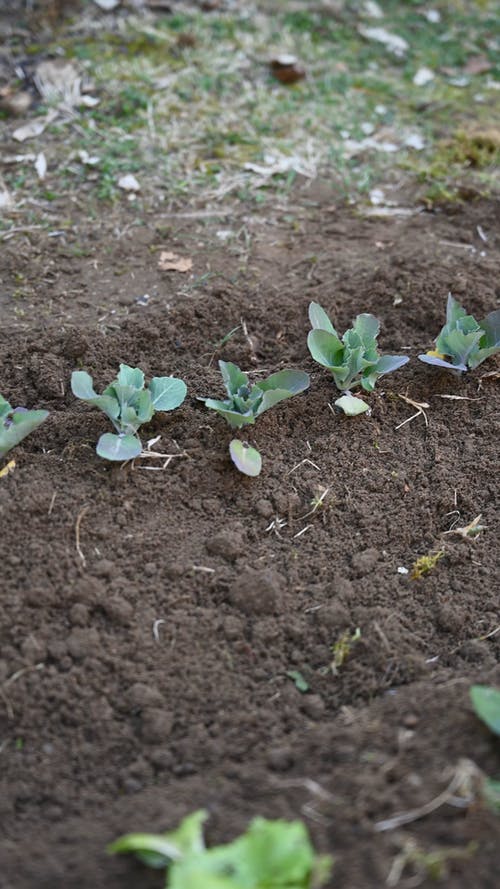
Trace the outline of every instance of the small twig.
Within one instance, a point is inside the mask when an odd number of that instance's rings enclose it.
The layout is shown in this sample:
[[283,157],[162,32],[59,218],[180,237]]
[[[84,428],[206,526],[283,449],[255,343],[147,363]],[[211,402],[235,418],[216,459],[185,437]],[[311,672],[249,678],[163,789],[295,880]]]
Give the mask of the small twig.
[[80,533],[81,523],[83,518],[90,508],[89,506],[85,506],[80,512],[76,519],[75,528],[75,537],[76,549],[79,556],[82,562],[84,568],[86,564],[86,560],[80,545]]
[[41,225],[35,225],[31,226],[27,226],[13,227],[4,232],[0,236],[0,240],[7,240],[16,234],[21,233],[30,232],[36,230],[42,229],[44,227]]
[[7,679],[0,688],[0,696],[4,702],[8,717],[11,721],[14,717],[14,710],[5,690],[9,687],[26,673],[43,669],[45,665],[42,661],[37,664],[25,667],[18,670]]
[[303,460],[298,463],[290,470],[285,474],[288,476],[294,472],[304,464],[306,463],[310,465],[318,471],[321,471],[319,466],[316,465],[313,461],[308,458],[304,458]]
[[300,521],[310,516],[316,512],[318,508],[322,506],[325,499],[330,490],[329,486],[328,488],[324,489],[320,496],[316,498],[313,502],[313,508],[305,514],[299,517]]
[[293,539],[296,539],[303,535],[306,531],[313,527],[310,523],[309,525],[307,525],[301,530],[294,535],[293,534]]
[[256,355],[253,342],[248,332],[247,324],[243,318],[241,317],[240,322],[243,333],[248,345],[250,353],[250,359],[252,363],[256,364],[258,363],[258,359]]
[[[459,761],[454,775],[447,787],[435,798],[422,806],[404,813],[397,814],[391,818],[376,822],[374,826],[375,831],[380,832],[391,830],[412,822],[432,813],[446,803],[462,808],[466,808],[473,802],[474,796],[471,791],[470,783],[473,776],[478,776],[479,771],[476,765],[469,760],[464,759]],[[467,791],[466,796],[456,797],[456,791]]]
[[52,496],[47,515],[50,516],[52,512],[55,502],[57,496],[57,492],[54,492]]
[[160,643],[159,632],[159,627],[167,622],[163,619],[158,619],[153,622],[153,625],[152,632],[154,640],[159,644]]
[[398,397],[417,409],[416,413],[395,427],[395,432],[419,416],[423,416],[427,429],[429,426],[429,421],[424,409],[429,409],[430,405],[424,402],[420,403],[404,395],[398,394]]

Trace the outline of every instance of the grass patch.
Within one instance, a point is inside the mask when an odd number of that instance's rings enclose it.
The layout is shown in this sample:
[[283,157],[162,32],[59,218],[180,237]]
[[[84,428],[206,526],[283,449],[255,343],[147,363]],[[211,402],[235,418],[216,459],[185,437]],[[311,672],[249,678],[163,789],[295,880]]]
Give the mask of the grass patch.
[[[58,36],[67,57],[78,59],[93,80],[100,103],[94,110],[82,112],[77,129],[65,125],[51,137],[75,153],[82,149],[100,156],[94,191],[101,200],[117,197],[116,178],[130,171],[139,177],[143,191],[170,197],[189,194],[214,200],[232,194],[246,201],[286,192],[298,174],[328,176],[340,197],[354,199],[379,181],[405,173],[430,189],[452,194],[464,177],[476,176],[485,190],[491,189],[497,153],[468,134],[490,128],[500,74],[493,2],[434,3],[440,21],[428,21],[421,3],[389,1],[383,4],[384,20],[367,20],[347,2],[339,12],[294,10],[285,1],[267,12],[264,2],[257,13],[233,12],[162,15],[153,20],[132,16],[121,22],[120,31]],[[288,87],[273,79],[267,62],[275,53],[295,54],[307,70],[307,79]],[[409,50],[400,59],[376,41],[364,38],[358,28],[379,25],[407,40]],[[399,151],[384,152],[369,144],[356,151],[352,146],[368,138],[373,142],[397,144]],[[480,75],[467,74],[467,61],[480,55],[485,69]],[[424,86],[415,86],[414,77],[421,68],[429,68],[435,76]],[[420,152],[404,144],[407,135],[418,133],[426,148]],[[263,176],[245,165],[277,166],[274,175]],[[38,188],[35,177],[27,174],[24,182],[18,178],[13,186]],[[80,182],[85,171],[73,168],[73,182]]]

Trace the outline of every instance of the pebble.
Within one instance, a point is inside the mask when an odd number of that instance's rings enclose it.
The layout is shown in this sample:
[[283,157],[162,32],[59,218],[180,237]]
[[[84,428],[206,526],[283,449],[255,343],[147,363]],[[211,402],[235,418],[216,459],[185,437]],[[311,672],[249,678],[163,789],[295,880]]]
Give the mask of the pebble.
[[133,606],[126,600],[123,597],[115,595],[103,603],[102,606],[108,617],[120,624],[125,625],[129,625],[132,619],[134,611]]
[[130,706],[135,709],[140,709],[148,707],[162,707],[165,703],[162,695],[157,689],[150,686],[145,683],[137,682],[131,686],[127,693],[127,700]]
[[77,626],[84,627],[88,625],[89,619],[89,610],[85,604],[81,603],[77,603],[72,606],[69,614],[72,625]]
[[255,505],[255,509],[258,514],[264,518],[269,519],[273,516],[274,511],[272,503],[266,499],[262,498],[257,501]]
[[363,576],[373,571],[381,555],[378,549],[371,547],[355,554],[352,558],[352,565],[354,570],[358,576]]
[[105,559],[101,559],[94,564],[93,568],[93,572],[99,577],[110,579],[116,572],[115,564],[111,560]]
[[77,660],[83,660],[87,655],[92,654],[100,649],[100,639],[99,634],[95,628],[83,629],[85,628],[74,628],[71,632],[67,640],[67,650],[72,657]]
[[284,578],[273,570],[258,570],[246,569],[230,588],[228,596],[230,603],[238,608],[247,615],[272,615],[278,610],[282,591],[285,584]]
[[148,709],[142,712],[142,737],[145,742],[154,744],[166,742],[171,734],[174,722],[173,714],[168,711],[163,711]]
[[294,765],[294,756],[292,748],[286,746],[271,749],[268,753],[267,760],[267,764],[270,769],[274,771],[283,772],[288,770]]
[[314,720],[319,720],[323,718],[325,711],[325,705],[323,700],[320,695],[313,695],[305,694],[302,700],[300,708],[305,715]]
[[227,616],[223,621],[222,627],[225,635],[228,640],[231,641],[242,638],[244,629],[244,622],[239,618],[235,616]]
[[242,536],[238,532],[232,531],[224,531],[218,533],[214,536],[206,541],[206,548],[209,554],[219,556],[229,562],[233,562],[246,551],[247,546]]

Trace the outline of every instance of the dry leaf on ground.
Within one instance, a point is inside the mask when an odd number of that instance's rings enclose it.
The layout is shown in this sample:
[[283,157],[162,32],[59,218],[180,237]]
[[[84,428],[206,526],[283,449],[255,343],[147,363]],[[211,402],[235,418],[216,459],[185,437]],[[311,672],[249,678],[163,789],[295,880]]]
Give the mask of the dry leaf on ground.
[[138,181],[134,175],[130,174],[126,174],[119,179],[117,184],[120,189],[130,192],[136,192],[140,191],[140,185]]
[[193,263],[191,258],[181,257],[174,253],[165,251],[162,251],[159,258],[158,265],[159,270],[164,271],[176,271],[184,273],[191,270]]
[[16,129],[13,133],[13,138],[17,141],[22,142],[28,139],[34,138],[42,134],[47,126],[58,116],[58,112],[54,110],[50,110],[44,118],[38,118]]
[[276,79],[285,84],[293,84],[306,77],[306,71],[296,58],[291,55],[283,55],[273,58],[270,62],[270,66],[272,73]]

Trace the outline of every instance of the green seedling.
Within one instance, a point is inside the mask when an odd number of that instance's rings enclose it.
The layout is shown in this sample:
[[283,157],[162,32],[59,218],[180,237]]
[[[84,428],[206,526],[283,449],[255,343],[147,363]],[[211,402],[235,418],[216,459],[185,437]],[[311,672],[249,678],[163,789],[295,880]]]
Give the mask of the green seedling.
[[[496,689],[492,687],[477,685],[471,687],[469,692],[473,708],[476,714],[487,726],[494,734],[500,737],[500,689]],[[485,801],[488,806],[495,814],[500,815],[500,780],[484,776],[483,793]]]
[[453,371],[463,372],[474,369],[480,365],[484,360],[500,351],[500,310],[492,311],[483,321],[479,322],[462,307],[450,293],[447,300],[446,323],[435,341],[435,349],[419,355],[419,359],[423,362]]
[[134,852],[148,866],[167,869],[165,889],[259,889],[318,889],[326,883],[331,872],[332,860],[329,856],[317,856],[311,845],[305,826],[300,822],[273,821],[258,817],[253,820],[244,834],[229,843],[207,849],[204,842],[203,825],[207,818],[207,812],[200,810],[186,817],[175,831],[160,835],[148,834],[130,834],[119,839],[108,847],[110,853]]
[[104,433],[99,439],[96,450],[99,456],[111,461],[123,461],[133,459],[142,453],[142,445],[137,433],[141,425],[150,421],[156,411],[171,411],[183,403],[188,389],[182,380],[171,377],[153,377],[149,384],[145,385],[144,373],[139,369],[120,364],[120,370],[116,379],[99,395],[94,391],[92,378],[86,371],[76,371],[72,373],[71,384],[73,394],[78,398],[102,410],[111,421],[117,433]]
[[434,570],[438,562],[444,555],[444,550],[440,550],[434,554],[423,555],[416,560],[412,566],[411,579],[416,580],[420,579],[427,574]]
[[[219,366],[228,397],[223,401],[207,398],[199,398],[205,403],[206,407],[215,411],[227,421],[231,428],[240,429],[245,426],[254,424],[258,416],[279,402],[303,391],[308,388],[310,381],[308,374],[298,370],[283,370],[271,375],[265,380],[251,384],[247,375],[237,366],[229,362],[219,361]],[[235,439],[230,444],[230,456],[238,470],[247,475],[256,476],[261,472],[261,457],[257,450]]]
[[334,676],[338,675],[340,669],[350,654],[352,646],[361,639],[361,632],[360,628],[356,628],[355,632],[352,635],[349,631],[345,631],[333,645],[331,649],[333,656],[330,666],[331,671]]
[[359,386],[367,392],[373,391],[378,378],[399,368],[408,362],[409,358],[405,356],[380,355],[377,348],[377,338],[380,327],[378,320],[372,314],[361,314],[356,317],[351,328],[340,339],[325,310],[317,303],[312,302],[309,307],[309,317],[312,329],[309,333],[307,343],[311,356],[316,362],[330,370],[337,388],[342,392],[342,396],[334,404],[347,415],[352,416],[369,411],[369,406],[362,399],[352,395],[351,390]]
[[46,418],[49,412],[45,410],[28,410],[23,407],[14,408],[0,395],[0,460],[16,445],[39,426]]
[[470,696],[473,707],[476,714],[490,729],[496,735],[500,736],[500,690],[486,686],[476,685],[471,687],[470,692]]

